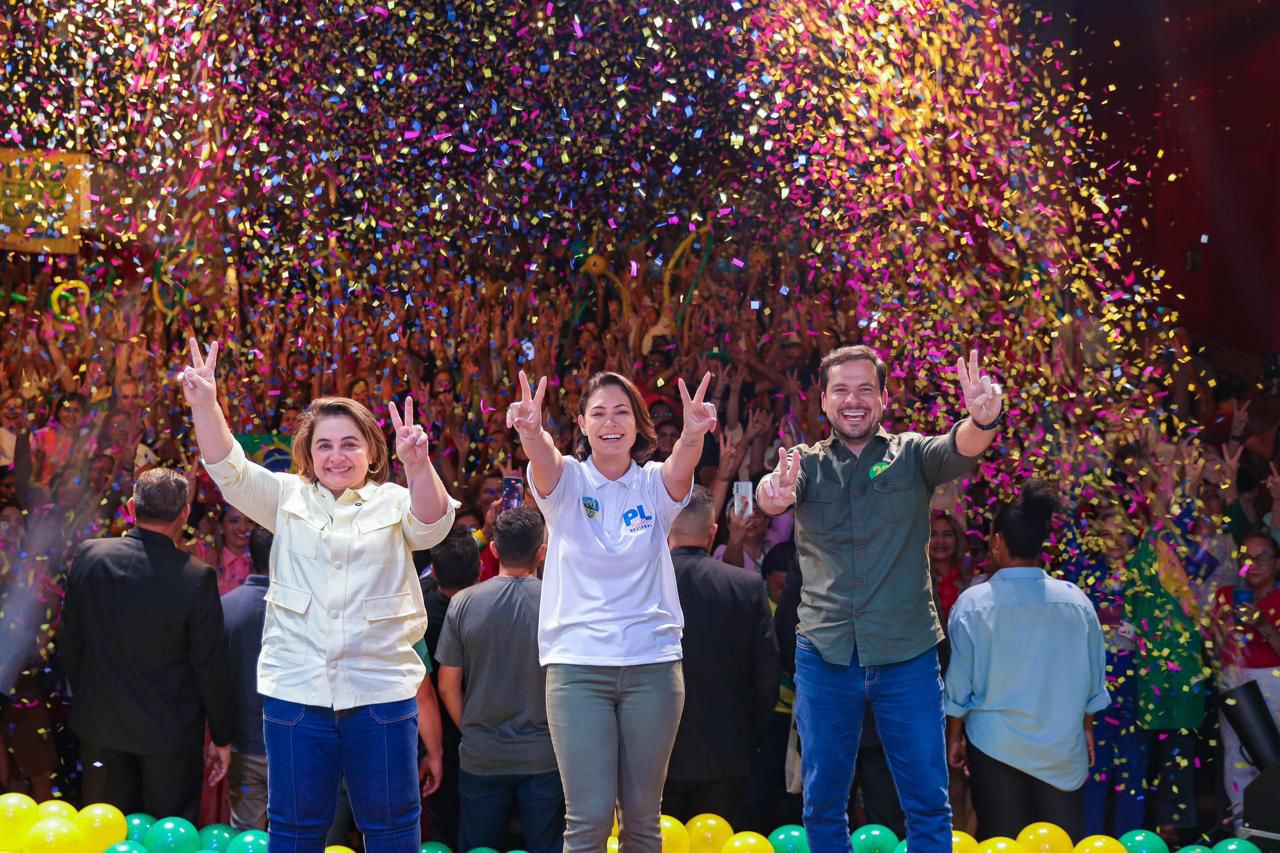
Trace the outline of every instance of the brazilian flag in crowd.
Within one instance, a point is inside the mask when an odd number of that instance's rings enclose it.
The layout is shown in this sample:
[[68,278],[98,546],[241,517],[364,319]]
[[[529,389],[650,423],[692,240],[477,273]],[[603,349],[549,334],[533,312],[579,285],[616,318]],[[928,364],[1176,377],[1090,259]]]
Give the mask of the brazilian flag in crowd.
[[239,434],[234,437],[250,459],[277,473],[286,473],[292,469],[291,447],[292,435],[277,433],[268,434]]

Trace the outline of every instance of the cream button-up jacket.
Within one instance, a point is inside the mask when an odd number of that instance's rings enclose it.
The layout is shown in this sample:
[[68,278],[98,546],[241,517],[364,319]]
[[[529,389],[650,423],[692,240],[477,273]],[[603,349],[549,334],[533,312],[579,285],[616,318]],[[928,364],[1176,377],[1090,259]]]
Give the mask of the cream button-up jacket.
[[204,465],[228,502],[274,534],[262,648],[258,664],[258,689],[264,696],[338,710],[414,697],[426,670],[411,646],[425,634],[427,616],[411,552],[432,547],[444,539],[454,521],[453,505],[440,520],[428,525],[411,515],[409,490],[394,483],[366,485],[335,498],[330,490],[292,474],[276,473],[248,460],[238,442],[225,460]]

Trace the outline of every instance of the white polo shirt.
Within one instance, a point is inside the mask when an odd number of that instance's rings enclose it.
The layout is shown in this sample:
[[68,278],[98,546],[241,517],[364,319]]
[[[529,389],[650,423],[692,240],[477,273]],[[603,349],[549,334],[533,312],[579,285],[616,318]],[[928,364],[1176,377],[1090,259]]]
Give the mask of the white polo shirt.
[[681,660],[682,615],[671,555],[666,540],[670,524],[689,500],[674,502],[664,486],[661,463],[633,464],[621,478],[611,481],[598,471],[589,457],[585,463],[566,456],[560,480],[551,494],[545,497],[531,489],[549,527],[539,619],[539,663],[613,666],[648,664]]
[[225,460],[203,463],[228,502],[256,522],[274,533],[265,621],[257,672],[259,693],[275,698],[339,710],[414,697],[426,672],[412,646],[425,632],[427,617],[411,551],[431,548],[445,538],[455,518],[452,504],[441,519],[426,525],[411,514],[409,490],[394,483],[370,483],[339,496],[294,474],[275,473],[247,459],[243,448],[235,442]]

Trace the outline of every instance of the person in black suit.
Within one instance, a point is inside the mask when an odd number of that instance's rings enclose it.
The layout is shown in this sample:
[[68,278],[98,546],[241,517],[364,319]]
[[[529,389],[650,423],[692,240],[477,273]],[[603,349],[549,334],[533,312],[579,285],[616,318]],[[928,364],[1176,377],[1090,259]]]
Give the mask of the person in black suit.
[[202,782],[202,743],[207,719],[214,745],[210,781],[215,784],[227,771],[234,728],[222,614],[215,570],[174,545],[189,515],[189,485],[182,473],[157,467],[140,475],[128,505],[137,525],[121,538],[87,541],[79,547],[68,575],[60,645],[74,698],[70,724],[81,740],[85,803],[107,802],[125,811],[197,820]]
[[763,578],[755,572],[718,561],[708,554],[717,530],[712,494],[704,487],[695,485],[688,504],[673,522],[668,537],[685,624],[682,641],[686,698],[663,792],[663,813],[684,822],[701,813],[718,814],[736,828],[742,824],[747,781],[754,753],[770,724],[779,689],[779,649]]

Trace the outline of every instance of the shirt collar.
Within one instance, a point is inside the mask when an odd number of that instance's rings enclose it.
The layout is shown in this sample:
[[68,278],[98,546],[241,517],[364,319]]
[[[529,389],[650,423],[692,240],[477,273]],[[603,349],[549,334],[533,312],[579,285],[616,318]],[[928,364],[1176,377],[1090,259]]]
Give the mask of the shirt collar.
[[133,527],[124,534],[127,536],[138,538],[145,542],[153,544],[167,544],[176,548],[176,546],[172,539],[164,534],[138,527]]
[[891,436],[881,424],[874,436],[856,457],[853,453],[833,431],[817,445],[824,447],[826,452],[834,454],[839,458],[861,458],[876,442],[881,440],[887,444]]
[[1011,582],[1021,580],[1034,580],[1043,578],[1047,575],[1041,567],[1029,567],[1013,566],[1000,569],[991,577],[991,582],[1003,580]]
[[640,467],[632,460],[629,468],[623,475],[615,480],[611,480],[601,473],[594,463],[593,457],[589,456],[584,465],[588,485],[595,489],[609,483],[617,483],[629,487],[633,486],[635,478],[639,475]]
[[357,489],[347,489],[340,497],[335,497],[332,492],[317,481],[312,484],[321,498],[328,505],[336,504],[343,505],[348,505],[357,501],[370,501],[376,494],[380,484],[367,480],[363,486]]
[[244,579],[243,586],[265,587],[269,586],[269,578],[268,574],[251,573]]
[[672,557],[676,556],[691,555],[705,556],[710,555],[706,548],[688,546],[683,546],[672,549]]

